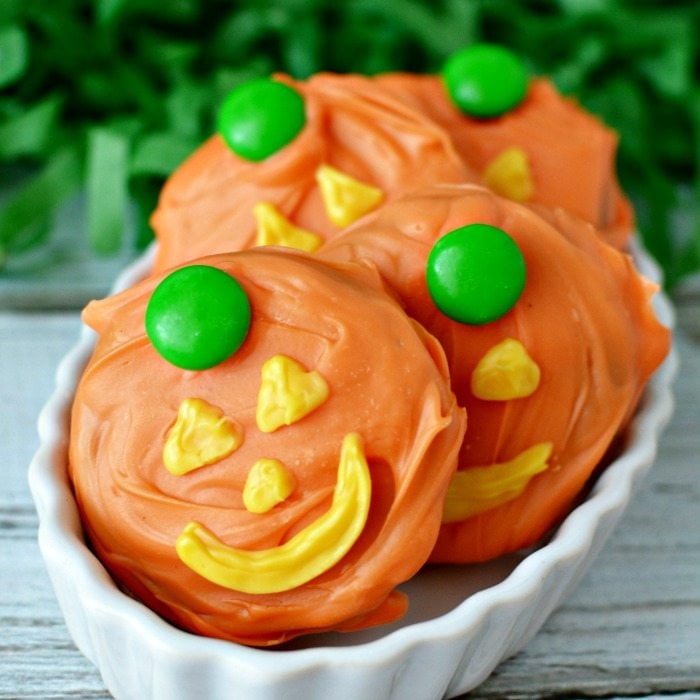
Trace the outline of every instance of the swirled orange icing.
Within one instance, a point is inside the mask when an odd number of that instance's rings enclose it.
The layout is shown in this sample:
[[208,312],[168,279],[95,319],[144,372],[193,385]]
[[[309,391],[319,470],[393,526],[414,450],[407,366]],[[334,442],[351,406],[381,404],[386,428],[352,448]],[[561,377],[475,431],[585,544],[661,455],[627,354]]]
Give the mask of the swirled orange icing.
[[[657,321],[650,300],[656,287],[638,274],[631,259],[599,238],[590,225],[563,212],[516,204],[475,185],[444,186],[423,189],[375,212],[320,249],[317,255],[334,261],[363,259],[373,262],[409,313],[441,341],[448,358],[453,390],[469,414],[469,428],[460,452],[459,469],[508,462],[538,442],[553,444],[548,468],[532,478],[521,495],[473,517],[445,524],[431,558],[442,561],[479,561],[529,545],[543,535],[567,510],[632,413],[647,379],[669,350],[669,331]],[[426,260],[433,243],[446,233],[470,223],[485,223],[504,229],[516,242],[526,260],[527,282],[516,307],[499,319],[479,327],[460,324],[441,314],[429,296],[425,279]],[[472,392],[472,373],[487,352],[510,337],[519,340],[542,373],[535,391],[509,400],[483,400]]]
[[[365,266],[324,263],[302,252],[263,248],[202,259],[234,276],[244,288],[252,307],[252,325],[243,346],[223,363],[202,372],[183,371],[163,360],[143,331],[144,308],[159,279],[157,275],[124,292],[86,307],[83,319],[99,333],[96,349],[77,390],[72,415],[70,473],[85,527],[93,548],[114,578],[158,613],[187,630],[255,645],[275,644],[303,633],[331,629],[356,629],[394,619],[405,611],[405,598],[394,590],[424,563],[438,535],[445,493],[454,470],[466,419],[449,389],[447,367],[439,343],[406,317],[396,302],[381,290],[379,277]],[[369,510],[350,549],[321,574],[281,592],[240,592],[210,581],[177,558],[176,543],[190,522],[198,523],[216,536],[216,553],[263,551],[284,552],[280,547],[321,520],[331,507],[338,477],[340,447],[348,433],[359,433],[372,485]],[[162,447],[184,398],[198,396],[240,426],[245,438],[236,450],[216,462],[175,477],[163,466]],[[280,353],[321,374],[330,388],[326,402],[297,421],[268,434],[257,429],[256,412],[263,363]],[[242,497],[253,464],[264,457],[281,462],[294,486],[266,512],[249,512]]]
[[[295,227],[312,232],[325,240],[337,234],[339,227],[365,211],[419,186],[439,182],[459,182],[476,177],[456,153],[448,135],[427,117],[396,99],[385,97],[371,80],[357,76],[320,74],[307,81],[295,81],[285,76],[275,76],[300,92],[305,101],[307,124],[293,142],[261,162],[248,162],[232,153],[218,135],[214,135],[175,171],[163,189],[152,222],[159,244],[154,269],[161,270],[203,255],[246,249],[256,245],[255,205],[267,201]],[[319,169],[323,172],[339,173],[345,182],[357,182],[361,190],[359,205],[357,193],[351,193],[351,207],[331,207],[329,219],[328,203],[317,180]]]
[[527,157],[532,193],[525,199],[554,208],[562,207],[593,224],[610,244],[621,249],[630,238],[633,226],[633,212],[629,202],[622,193],[615,174],[615,161],[618,139],[617,134],[571,99],[562,96],[549,80],[541,78],[531,81],[526,98],[517,108],[497,118],[477,119],[464,115],[451,102],[439,76],[393,73],[379,76],[375,79],[377,88],[426,115],[449,134],[457,151],[468,166],[486,180],[490,166],[509,148],[521,149]]
[[[151,222],[159,242],[154,269],[162,270],[203,255],[251,248],[258,244],[254,209],[261,202],[269,203],[290,225],[329,241],[339,232],[339,224],[332,221],[315,175],[324,165],[377,193],[374,206],[426,185],[442,183],[491,183],[503,194],[552,207],[563,207],[595,225],[609,242],[621,248],[631,236],[633,213],[614,176],[617,135],[599,120],[559,93],[547,79],[532,80],[526,99],[517,109],[495,119],[478,120],[465,116],[450,103],[439,77],[398,73],[370,77],[321,73],[304,82],[280,75],[275,77],[299,90],[306,102],[307,124],[295,140],[262,162],[248,162],[232,153],[218,135],[214,135],[176,170],[164,187]],[[519,152],[520,160],[502,163],[504,153]]]

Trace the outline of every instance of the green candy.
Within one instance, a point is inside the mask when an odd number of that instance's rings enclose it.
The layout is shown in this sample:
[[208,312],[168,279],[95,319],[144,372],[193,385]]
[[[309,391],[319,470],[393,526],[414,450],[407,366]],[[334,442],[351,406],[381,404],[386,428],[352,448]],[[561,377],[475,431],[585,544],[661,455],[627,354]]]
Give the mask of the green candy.
[[218,131],[232,151],[239,156],[247,160],[258,162],[277,152],[292,141],[302,129],[306,123],[304,99],[297,91],[283,83],[270,79],[257,79],[246,82],[232,90],[224,100],[219,110],[217,124]]
[[431,298],[442,313],[456,321],[472,325],[481,325],[498,319],[510,310],[517,302],[524,288],[526,277],[526,268],[523,256],[515,241],[501,229],[487,224],[472,224],[451,231],[438,240],[430,252],[426,268],[426,281]]
[[457,51],[447,61],[442,72],[442,76],[452,101],[464,114],[479,118],[486,118],[498,116],[514,108],[521,103],[527,93],[528,81],[528,74],[522,62],[514,53],[499,45],[486,43],[476,43]]
[[180,368],[190,370],[204,370],[221,363],[237,351],[247,336],[251,319],[251,307],[246,293],[235,279],[218,268],[204,265],[193,265],[178,269],[163,279],[155,289],[148,303],[145,316],[146,333],[157,352],[167,361]]

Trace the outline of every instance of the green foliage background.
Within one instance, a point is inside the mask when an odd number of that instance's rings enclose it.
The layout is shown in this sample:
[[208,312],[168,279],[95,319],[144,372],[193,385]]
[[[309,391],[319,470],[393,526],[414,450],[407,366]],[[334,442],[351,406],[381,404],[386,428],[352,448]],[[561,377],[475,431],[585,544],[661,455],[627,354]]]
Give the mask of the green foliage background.
[[[93,0],[0,0],[0,187],[29,171],[0,209],[0,261],[46,242],[57,209],[80,189],[86,193],[86,233],[96,254],[109,254],[127,245],[144,246],[152,236],[147,221],[165,177],[213,131],[215,109],[228,90],[242,80],[280,70],[301,78],[321,70],[372,73],[390,70],[437,71],[451,52],[474,40],[501,41],[523,55],[534,72],[550,74],[564,93],[574,96],[620,132],[619,170],[623,185],[635,202],[643,241],[663,266],[669,288],[700,267],[700,67],[697,33],[700,23],[700,4],[695,0],[309,0]],[[137,204],[137,241],[122,241],[130,204]]]

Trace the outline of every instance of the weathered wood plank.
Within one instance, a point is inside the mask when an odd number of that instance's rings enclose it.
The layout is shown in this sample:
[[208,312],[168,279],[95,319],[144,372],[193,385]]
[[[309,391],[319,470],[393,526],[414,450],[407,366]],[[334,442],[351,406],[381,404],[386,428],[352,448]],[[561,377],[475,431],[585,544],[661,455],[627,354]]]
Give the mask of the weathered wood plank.
[[[505,663],[470,698],[611,697],[669,696],[690,700],[700,699],[700,527],[700,424],[700,351],[696,339],[683,338],[680,342],[683,379],[676,384],[678,409],[663,439],[657,462],[603,552],[580,586],[524,651]],[[4,466],[0,492],[0,698],[109,698],[96,670],[71,644],[36,546],[36,519],[26,483],[26,467],[36,446],[35,416],[50,391],[56,361],[76,339],[78,323],[76,314],[47,314],[11,315],[0,312],[0,437]]]
[[76,340],[79,327],[78,313],[73,312],[58,314],[0,314],[0,382],[2,405],[0,412],[0,441],[4,461],[3,478],[0,482],[0,565],[0,698],[46,698],[53,697],[108,698],[99,674],[90,662],[76,649],[69,636],[42,562],[36,540],[37,519],[26,481],[27,465],[39,442],[34,428],[37,414],[52,389],[54,372],[59,359]]

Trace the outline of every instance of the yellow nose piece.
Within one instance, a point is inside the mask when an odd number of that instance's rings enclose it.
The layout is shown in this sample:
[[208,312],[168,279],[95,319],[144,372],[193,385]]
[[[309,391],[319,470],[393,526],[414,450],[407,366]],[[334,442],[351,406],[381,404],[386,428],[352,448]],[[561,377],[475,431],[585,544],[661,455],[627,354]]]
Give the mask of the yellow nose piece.
[[322,375],[316,371],[307,372],[301,364],[284,355],[275,355],[263,364],[261,374],[261,386],[259,390],[256,417],[258,428],[265,433],[272,432],[285,425],[290,425],[299,420],[317,408],[327,400],[329,393],[328,385]]
[[471,389],[474,396],[485,400],[502,401],[526,397],[530,395],[538,388],[540,380],[540,368],[529,355],[520,341],[508,338],[490,349],[480,360],[472,373],[471,382]]
[[316,179],[319,186],[328,218],[334,224],[339,227],[344,227],[352,223],[373,209],[380,204],[384,196],[381,190],[373,186],[359,181],[344,173],[328,165],[321,165],[316,172]]
[[190,522],[176,541],[176,551],[182,562],[202,577],[222,587],[251,594],[267,594],[290,590],[300,586],[328,570],[342,559],[356,541],[365,526],[369,511],[371,496],[371,480],[360,436],[352,432],[343,439],[335,489],[329,510],[282,545],[268,549],[251,551],[238,549],[225,545],[209,530],[199,523]]
[[527,154],[521,148],[512,147],[504,150],[489,163],[483,174],[485,184],[496,193],[515,201],[522,202],[530,200],[534,193],[534,186]]
[[521,453],[510,461],[491,465],[474,467],[458,471],[454,474],[450,483],[443,508],[443,523],[460,521],[505,503],[519,496],[524,490],[532,477],[548,468],[548,460],[552,451],[552,443],[545,442],[537,444]]
[[243,432],[239,426],[228,418],[217,408],[201,399],[190,398],[183,400],[179,408],[178,416],[167,436],[163,451],[163,460],[166,468],[173,475],[183,475],[191,471],[216,462],[226,457],[238,448],[242,442]]
[[249,471],[242,495],[244,505],[248,511],[259,514],[266,513],[278,504],[287,499],[294,489],[294,480],[292,475],[289,471],[279,460],[264,458],[257,461]]
[[277,245],[302,250],[310,253],[316,251],[321,245],[323,241],[319,235],[295,226],[273,205],[267,202],[259,202],[253,209],[257,225],[257,246]]

